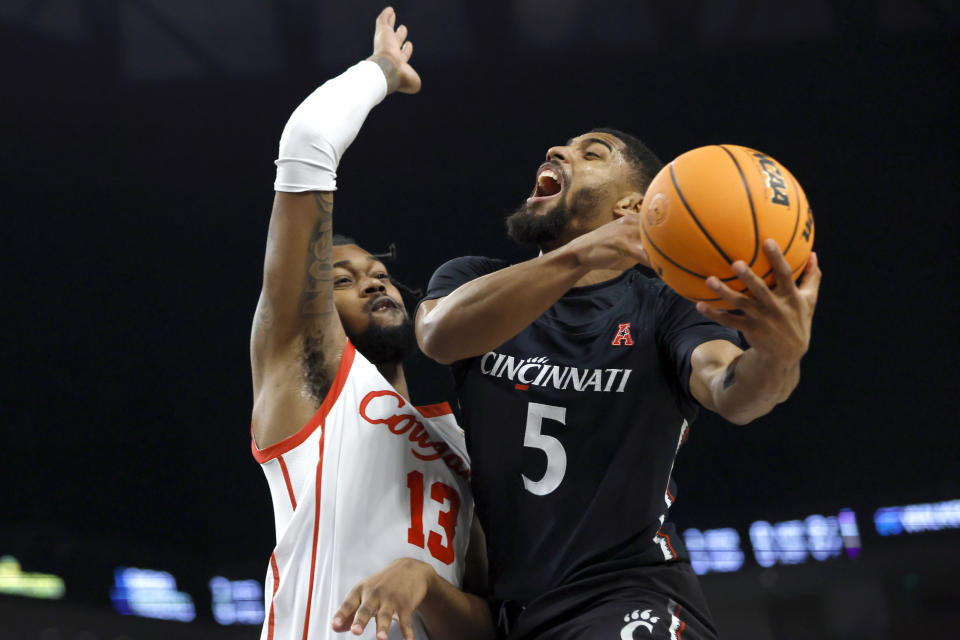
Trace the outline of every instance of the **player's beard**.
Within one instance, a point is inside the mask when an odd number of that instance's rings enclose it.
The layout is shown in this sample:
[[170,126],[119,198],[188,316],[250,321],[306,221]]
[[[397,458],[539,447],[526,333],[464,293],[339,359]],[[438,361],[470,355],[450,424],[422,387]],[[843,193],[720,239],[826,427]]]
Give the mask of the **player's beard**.
[[567,194],[562,195],[554,208],[545,214],[536,214],[528,202],[524,201],[518,209],[506,219],[508,237],[521,244],[533,244],[539,246],[557,241],[573,219],[589,215],[595,207],[604,190],[600,187],[580,189],[568,202]]
[[349,336],[351,341],[359,352],[368,360],[375,365],[399,363],[416,348],[416,340],[413,325],[409,317],[405,315],[401,324],[392,326],[384,327],[378,324],[371,318],[368,328],[361,333]]

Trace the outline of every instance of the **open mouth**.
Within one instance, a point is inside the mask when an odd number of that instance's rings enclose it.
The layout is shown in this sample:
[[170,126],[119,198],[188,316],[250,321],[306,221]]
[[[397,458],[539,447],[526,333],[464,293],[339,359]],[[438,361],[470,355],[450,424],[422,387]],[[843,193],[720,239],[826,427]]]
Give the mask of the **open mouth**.
[[538,169],[535,188],[529,200],[539,200],[546,199],[557,196],[561,193],[563,186],[563,174],[559,167],[554,167],[550,163],[546,163]]
[[382,296],[374,300],[369,310],[373,313],[386,310],[399,310],[400,308],[398,303],[387,295],[382,295]]

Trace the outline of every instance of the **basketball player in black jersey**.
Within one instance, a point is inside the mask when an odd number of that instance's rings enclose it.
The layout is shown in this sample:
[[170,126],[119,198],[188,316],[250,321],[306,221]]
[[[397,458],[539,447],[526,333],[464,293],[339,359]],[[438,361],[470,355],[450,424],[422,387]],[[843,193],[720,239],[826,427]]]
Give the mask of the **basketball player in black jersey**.
[[[540,247],[541,256],[515,265],[489,258],[465,257],[448,262],[435,272],[415,320],[421,350],[437,361],[452,365],[473,465],[473,484],[479,517],[486,532],[491,591],[498,604],[501,630],[511,639],[668,638],[688,640],[718,637],[679,536],[666,517],[674,495],[671,476],[674,458],[700,406],[745,425],[787,399],[799,381],[800,361],[809,346],[811,322],[821,275],[813,254],[798,287],[779,248],[769,239],[762,246],[777,276],[772,290],[741,261],[731,265],[753,295],[737,293],[712,276],[707,286],[742,312],[736,315],[689,303],[636,264],[644,262],[638,215],[645,189],[662,164],[639,140],[615,130],[597,129],[550,149],[538,172],[534,192],[507,222],[513,239]],[[751,346],[743,350],[737,331]]]

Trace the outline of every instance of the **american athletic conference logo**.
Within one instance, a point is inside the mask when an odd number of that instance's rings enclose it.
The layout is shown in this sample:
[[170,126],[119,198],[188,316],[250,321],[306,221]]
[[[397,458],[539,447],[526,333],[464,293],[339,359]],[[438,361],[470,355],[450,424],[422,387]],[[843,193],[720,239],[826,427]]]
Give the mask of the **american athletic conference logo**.
[[611,343],[612,346],[633,346],[634,342],[630,331],[631,323],[627,322],[628,323],[618,323],[618,327],[614,337]]

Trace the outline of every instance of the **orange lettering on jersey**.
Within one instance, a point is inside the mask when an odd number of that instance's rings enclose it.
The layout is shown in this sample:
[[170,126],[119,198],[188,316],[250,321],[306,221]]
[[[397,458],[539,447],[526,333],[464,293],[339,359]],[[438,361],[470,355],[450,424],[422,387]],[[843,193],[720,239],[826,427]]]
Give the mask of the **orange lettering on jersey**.
[[403,397],[391,390],[370,391],[363,399],[358,408],[360,416],[370,424],[384,424],[390,432],[398,436],[406,435],[408,440],[415,446],[411,448],[411,453],[417,458],[424,461],[431,461],[441,459],[456,474],[465,478],[469,478],[469,471],[459,456],[449,450],[449,445],[441,440],[430,440],[429,433],[421,422],[412,414],[399,412],[383,418],[368,416],[368,409],[371,401],[381,397],[393,397],[397,404],[396,409],[401,409],[406,403]]
[[619,346],[623,345],[630,346],[634,345],[630,331],[630,327],[631,323],[619,323],[617,331],[611,343],[614,346]]

